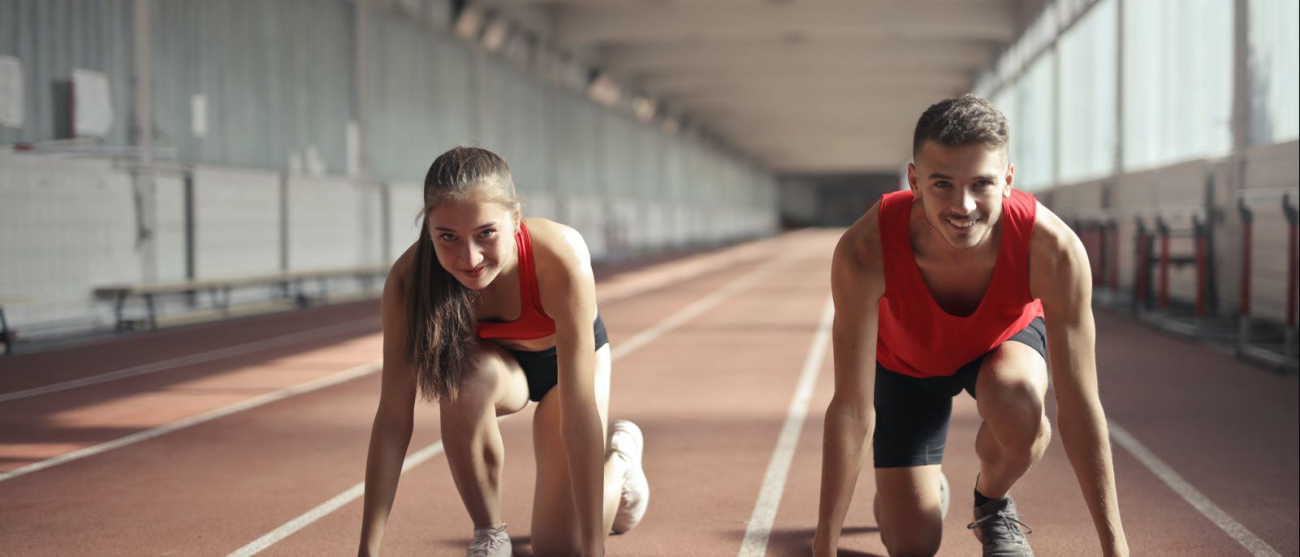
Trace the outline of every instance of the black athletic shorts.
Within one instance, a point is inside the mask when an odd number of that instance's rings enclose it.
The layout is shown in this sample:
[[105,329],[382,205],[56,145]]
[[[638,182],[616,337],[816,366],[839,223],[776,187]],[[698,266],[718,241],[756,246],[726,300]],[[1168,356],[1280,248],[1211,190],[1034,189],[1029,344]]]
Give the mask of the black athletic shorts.
[[[951,377],[916,378],[891,371],[877,363],[874,397],[876,420],[873,441],[875,468],[914,467],[941,463],[947,436],[952,407],[952,398],[964,390],[976,398],[976,380],[986,353],[959,368]],[[1037,351],[1046,359],[1046,335],[1043,318],[1036,318],[1025,328],[1008,339],[1024,343]]]
[[[537,351],[528,351],[505,348],[516,360],[524,371],[529,389],[529,399],[538,403],[558,382],[557,349],[553,347],[547,350]],[[598,313],[593,325],[596,351],[609,342],[605,324]]]

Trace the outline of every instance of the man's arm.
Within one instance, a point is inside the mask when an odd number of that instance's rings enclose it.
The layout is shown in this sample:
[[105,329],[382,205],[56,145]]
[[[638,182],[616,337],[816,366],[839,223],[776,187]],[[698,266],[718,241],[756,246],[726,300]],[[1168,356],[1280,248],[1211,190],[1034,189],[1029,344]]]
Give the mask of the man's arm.
[[835,392],[825,415],[822,473],[818,524],[813,544],[814,556],[836,555],[840,534],[859,474],[867,454],[875,420],[873,393],[875,373],[878,307],[884,288],[876,213],[874,207],[841,238],[832,262],[832,292],[835,310],[832,338],[833,346]]
[[1108,556],[1127,556],[1128,548],[1120,517],[1107,424],[1098,393],[1095,345],[1095,327],[1091,306],[1091,269],[1082,243],[1060,219],[1040,205],[1031,245],[1031,293],[1042,301],[1046,320],[1052,382],[1057,400],[1058,426],[1061,438],[1094,522],[1104,554]]

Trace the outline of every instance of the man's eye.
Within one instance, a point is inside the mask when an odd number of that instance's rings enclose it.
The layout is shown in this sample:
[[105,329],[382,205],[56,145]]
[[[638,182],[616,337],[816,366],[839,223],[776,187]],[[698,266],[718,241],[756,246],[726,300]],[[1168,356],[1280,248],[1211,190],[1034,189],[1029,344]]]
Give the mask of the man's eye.
[[945,181],[935,182],[935,187],[947,189],[946,188],[952,187],[950,183]]

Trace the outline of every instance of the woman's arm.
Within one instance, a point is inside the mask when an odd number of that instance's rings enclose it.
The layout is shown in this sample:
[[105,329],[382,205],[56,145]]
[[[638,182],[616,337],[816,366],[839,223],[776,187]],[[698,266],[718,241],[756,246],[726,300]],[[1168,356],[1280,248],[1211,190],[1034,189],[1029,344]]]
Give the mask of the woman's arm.
[[538,230],[535,254],[538,258],[539,288],[544,309],[555,322],[558,366],[558,385],[561,407],[561,437],[566,450],[584,557],[604,555],[603,505],[604,451],[603,427],[596,400],[594,378],[595,350],[592,326],[596,313],[595,287],[588,250],[580,235],[570,228],[553,223],[535,226],[530,222],[530,230]]
[[380,401],[373,424],[366,468],[363,519],[358,556],[378,556],[387,519],[394,500],[402,466],[412,433],[416,384],[405,363],[407,324],[404,287],[406,266],[399,259],[385,285],[381,308],[383,327],[383,365]]

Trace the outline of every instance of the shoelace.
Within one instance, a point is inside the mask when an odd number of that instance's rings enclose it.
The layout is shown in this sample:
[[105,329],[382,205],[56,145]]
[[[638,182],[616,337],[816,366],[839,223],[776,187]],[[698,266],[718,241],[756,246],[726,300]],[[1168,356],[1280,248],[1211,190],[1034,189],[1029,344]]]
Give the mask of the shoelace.
[[981,527],[997,518],[1001,518],[1008,530],[1015,528],[1020,529],[1011,523],[1023,528],[1023,534],[1030,534],[1033,532],[1031,527],[1022,521],[1023,515],[999,511],[988,515],[984,516],[968,525],[967,528],[971,530]]
[[502,539],[494,532],[488,534],[483,538],[476,537],[471,545],[470,557],[489,557],[495,549],[502,545]]

